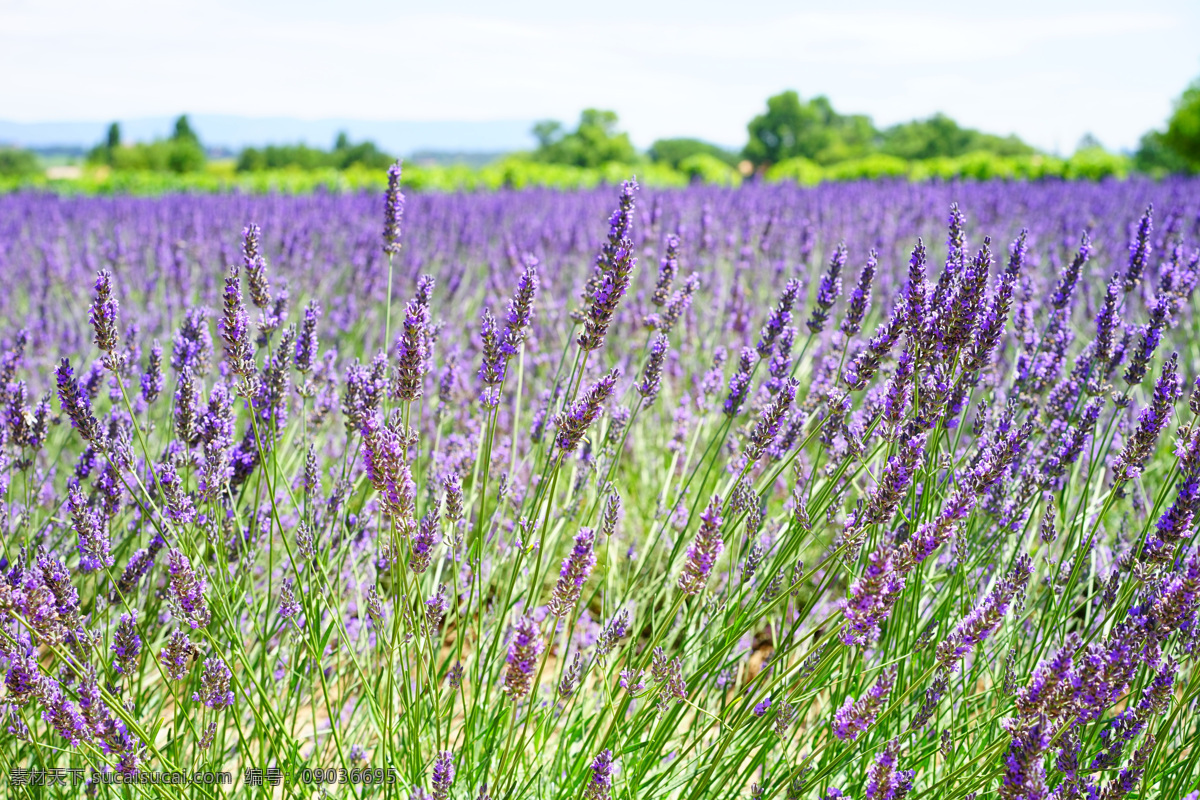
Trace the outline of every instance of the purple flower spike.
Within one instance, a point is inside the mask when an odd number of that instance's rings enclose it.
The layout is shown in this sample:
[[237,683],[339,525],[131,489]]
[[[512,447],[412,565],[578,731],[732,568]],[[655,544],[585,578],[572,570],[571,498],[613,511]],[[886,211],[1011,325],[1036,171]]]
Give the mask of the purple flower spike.
[[576,536],[573,550],[563,561],[559,578],[554,589],[549,605],[550,614],[560,618],[567,616],[574,608],[580,596],[583,587],[596,562],[596,558],[593,548],[595,535],[591,528],[582,528]]
[[544,644],[537,624],[530,616],[521,615],[514,623],[513,635],[508,650],[504,683],[504,693],[515,702],[520,700],[530,692],[538,658],[544,648]]
[[687,551],[687,559],[678,581],[679,588],[687,595],[695,595],[703,590],[718,557],[724,546],[720,533],[722,521],[722,501],[720,495],[714,495],[701,517],[701,525],[694,541]]
[[603,404],[613,392],[620,372],[615,368],[585,391],[568,410],[557,415],[556,420],[557,431],[556,445],[565,455],[574,452],[587,430],[599,415]]
[[455,770],[452,751],[441,751],[435,760],[432,773],[432,779],[433,791],[432,796],[434,800],[447,800],[454,782]]
[[603,750],[595,758],[591,766],[592,777],[584,789],[584,797],[588,800],[609,800],[612,796],[614,763],[612,750]]
[[606,334],[615,314],[618,303],[627,291],[637,260],[633,255],[634,244],[631,238],[635,193],[639,188],[635,179],[623,183],[618,206],[610,218],[610,233],[597,259],[594,272],[587,289],[588,308],[583,317],[584,331],[579,334],[577,342],[584,351],[596,350],[603,345]]
[[210,709],[219,709],[231,706],[234,701],[234,695],[230,688],[232,674],[228,667],[223,660],[217,657],[205,659],[202,678],[201,691],[192,695],[193,702],[201,702]]
[[849,695],[842,706],[836,713],[834,723],[834,733],[840,741],[854,740],[871,726],[890,697],[896,675],[896,667],[892,666],[884,671],[873,686],[856,702]]
[[383,252],[391,257],[400,252],[401,244],[401,224],[403,215],[405,198],[400,189],[400,184],[402,172],[401,162],[398,160],[388,168],[385,201],[383,239]]
[[[108,359],[113,359],[117,345],[118,331],[118,303],[113,295],[111,274],[106,270],[102,270],[97,273],[95,284],[95,298],[89,310],[89,317],[94,330],[94,343],[107,355]],[[118,362],[110,362],[110,369],[114,369]]]
[[866,800],[902,800],[913,787],[914,770],[897,770],[899,747],[899,739],[893,739],[879,752],[867,773]]

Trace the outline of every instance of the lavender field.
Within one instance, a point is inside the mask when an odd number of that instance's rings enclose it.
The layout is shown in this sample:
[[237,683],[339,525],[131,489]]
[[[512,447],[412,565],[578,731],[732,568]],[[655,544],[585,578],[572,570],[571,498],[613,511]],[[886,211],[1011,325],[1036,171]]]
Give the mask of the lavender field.
[[[96,797],[652,798],[1163,798],[1200,797],[1199,665],[1200,357],[1200,181],[869,183],[643,190],[633,182],[591,190],[400,196],[394,167],[389,193],[78,198],[24,192],[0,196],[0,764],[11,797],[81,797],[85,785],[18,788],[14,770],[79,769]],[[99,785],[100,776],[230,770],[232,786]],[[278,770],[279,785],[257,788],[250,769]]]

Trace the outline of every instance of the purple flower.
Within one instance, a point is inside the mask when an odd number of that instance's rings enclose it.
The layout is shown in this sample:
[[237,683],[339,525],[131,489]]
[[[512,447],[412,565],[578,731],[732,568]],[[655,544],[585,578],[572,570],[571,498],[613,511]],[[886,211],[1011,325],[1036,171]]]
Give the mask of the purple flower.
[[701,513],[701,525],[692,544],[688,549],[686,561],[679,578],[678,585],[685,595],[694,595],[700,593],[704,588],[718,557],[724,546],[720,533],[722,521],[722,501],[720,495],[713,495],[705,511]]
[[760,718],[764,716],[770,708],[772,701],[770,697],[767,697],[753,707],[752,712],[754,716]]
[[1113,471],[1115,479],[1119,481],[1131,480],[1139,475],[1143,466],[1153,451],[1159,435],[1169,421],[1173,407],[1181,392],[1177,375],[1177,354],[1173,353],[1164,364],[1159,378],[1155,385],[1151,401],[1140,413],[1138,427],[1126,442],[1119,454]]
[[181,622],[185,622],[193,629],[205,627],[211,618],[203,596],[206,581],[196,575],[187,557],[177,549],[171,549],[168,558],[168,570],[171,577],[168,603],[173,615]]
[[687,699],[687,691],[682,672],[683,666],[682,658],[676,658],[668,660],[662,647],[656,647],[653,652],[651,666],[651,678],[657,686],[659,708],[665,710],[670,699],[674,699],[681,702]]
[[899,739],[893,739],[879,752],[867,772],[866,800],[902,800],[913,787],[914,770],[898,770]]
[[596,651],[598,656],[603,657],[612,652],[618,641],[628,635],[629,629],[629,613],[627,609],[622,609],[614,618],[601,634],[596,643]]
[[904,577],[896,573],[891,556],[876,551],[869,555],[867,569],[863,576],[851,584],[848,597],[843,607],[843,615],[847,623],[839,636],[845,645],[864,645],[874,640],[878,636],[880,623],[887,617],[905,583]]
[[231,706],[235,698],[230,688],[232,674],[228,667],[222,659],[214,657],[205,660],[200,692],[192,694],[193,702],[201,702],[210,709],[219,709]]
[[71,421],[73,426],[85,440],[95,445],[100,443],[101,434],[98,422],[92,413],[91,400],[81,389],[68,360],[63,358],[56,370],[57,391],[63,411]]
[[657,283],[651,299],[654,305],[662,306],[667,302],[678,267],[678,250],[680,246],[680,237],[675,234],[667,234],[666,239],[666,247],[665,254],[660,263],[660,268]]
[[271,303],[271,299],[268,281],[266,274],[266,262],[261,253],[260,241],[261,237],[261,228],[256,224],[252,223],[243,229],[242,257],[252,301],[259,309],[266,309]]
[[512,637],[508,650],[504,683],[504,693],[514,701],[519,701],[530,692],[538,658],[543,649],[544,645],[537,623],[529,616],[523,615],[515,619]]
[[94,343],[107,354],[106,363],[116,372],[121,363],[115,355],[118,333],[118,304],[112,292],[112,275],[106,270],[102,270],[97,273],[95,284],[95,298],[89,309],[89,318],[94,330]]
[[612,751],[607,749],[600,752],[595,758],[591,766],[592,777],[584,789],[584,797],[588,800],[610,800],[612,793],[614,764]]
[[572,405],[569,409],[558,414],[555,419],[557,430],[556,445],[565,455],[574,452],[586,431],[599,415],[603,404],[613,392],[620,371],[614,368],[584,392]]
[[165,379],[162,368],[162,361],[163,349],[156,339],[152,345],[147,365],[147,369],[140,377],[141,399],[149,405],[155,401],[165,386]]
[[538,261],[532,254],[526,254],[523,258],[524,271],[518,281],[517,288],[509,303],[504,332],[500,337],[499,348],[505,358],[511,358],[515,356],[526,335],[526,330],[531,322],[533,305],[539,283],[537,273]]
[[573,550],[563,561],[559,578],[554,589],[549,605],[550,613],[559,618],[566,616],[573,610],[590,573],[596,562],[596,557],[593,548],[595,537],[593,529],[582,527],[576,536]]
[[454,782],[455,770],[453,759],[453,753],[449,751],[440,751],[435,760],[432,772],[433,800],[447,800]]
[[401,162],[398,160],[388,168],[387,177],[388,183],[385,195],[384,224],[383,233],[383,251],[390,258],[401,251],[401,225],[404,208],[404,196],[400,190],[401,172]]
[[424,275],[418,279],[415,296],[408,302],[401,333],[396,342],[397,366],[390,394],[404,403],[410,402],[422,396],[422,382],[428,367],[428,328],[430,320],[429,301],[434,284],[432,276]]
[[1045,718],[1034,722],[1029,728],[1018,728],[1012,731],[1011,743],[1005,758],[1006,773],[999,791],[999,796],[1005,800],[1045,800],[1048,796],[1043,753],[1050,744],[1050,736]]
[[646,407],[652,406],[659,393],[662,373],[665,358],[669,348],[668,338],[660,333],[655,336],[650,345],[649,356],[643,371],[642,380],[636,388]]
[[138,633],[136,625],[136,609],[127,614],[123,614],[115,632],[111,649],[115,656],[113,667],[115,671],[124,675],[132,675],[141,653],[142,641]]
[[1015,595],[1024,591],[1032,571],[1032,561],[1028,555],[1022,554],[1017,558],[1016,565],[956,627],[952,633],[938,645],[936,651],[938,663],[951,667],[973,647],[981,643],[994,631],[1001,621]]
[[1063,270],[1056,288],[1050,299],[1050,306],[1057,310],[1064,309],[1068,303],[1082,272],[1082,268],[1087,262],[1093,249],[1088,232],[1085,230],[1082,234],[1078,252],[1069,265]]
[[639,187],[634,179],[623,183],[618,207],[610,218],[610,233],[597,258],[594,273],[586,290],[588,307],[583,317],[584,329],[576,339],[582,350],[589,351],[601,347],[620,300],[626,292],[637,260],[633,255],[634,244],[631,238],[635,193]]
[[1122,281],[1122,287],[1126,295],[1136,288],[1153,252],[1153,246],[1150,240],[1150,235],[1153,229],[1153,205],[1149,204],[1140,219],[1135,238],[1130,242],[1129,249],[1130,256],[1127,269]]
[[751,432],[747,449],[747,462],[756,462],[774,442],[794,402],[798,384],[794,379],[788,379],[780,387],[772,404],[764,410]]
[[862,323],[870,307],[870,298],[872,285],[876,270],[878,257],[875,249],[870,249],[866,263],[860,273],[858,281],[850,295],[846,315],[840,326],[842,333],[849,337],[857,334],[861,329]]
[[831,258],[827,271],[822,277],[818,290],[815,307],[810,318],[806,324],[813,334],[818,334],[823,330],[828,314],[841,292],[842,284],[840,274],[847,259],[847,250],[844,242],[839,242]]
[[78,548],[80,556],[79,566],[82,571],[89,572],[113,566],[114,561],[110,553],[110,542],[105,518],[101,512],[86,502],[77,485],[71,485],[68,491],[68,505],[71,511],[73,527],[78,537]]
[[791,321],[792,313],[800,288],[799,280],[792,279],[786,284],[778,304],[768,317],[768,321],[762,329],[756,348],[757,353],[761,359],[769,358],[773,352],[777,341]]
[[723,413],[729,417],[736,417],[740,412],[749,394],[754,364],[754,351],[747,347],[742,349],[739,359],[737,370],[730,379],[728,386],[728,394],[723,406]]
[[856,702],[849,695],[834,716],[834,733],[840,741],[854,740],[874,723],[881,709],[888,702],[896,677],[896,667],[892,666],[883,671],[873,686]]
[[438,531],[439,517],[436,507],[431,512],[422,517],[415,534],[412,538],[411,553],[408,566],[414,573],[419,574],[424,573],[430,563],[433,549],[439,541]]
[[223,297],[224,311],[222,318],[218,322],[230,368],[234,373],[248,378],[253,371],[253,356],[249,335],[249,317],[244,304],[241,292],[239,270],[236,265],[230,265],[226,279]]
[[318,301],[314,299],[309,301],[305,309],[303,321],[295,345],[294,361],[297,371],[306,375],[311,371],[318,354],[319,346],[317,331],[317,327],[321,314],[321,307]]
[[190,662],[200,655],[197,647],[190,642],[186,634],[177,630],[172,633],[159,656],[159,660],[166,671],[169,679],[177,681],[185,678],[190,668]]

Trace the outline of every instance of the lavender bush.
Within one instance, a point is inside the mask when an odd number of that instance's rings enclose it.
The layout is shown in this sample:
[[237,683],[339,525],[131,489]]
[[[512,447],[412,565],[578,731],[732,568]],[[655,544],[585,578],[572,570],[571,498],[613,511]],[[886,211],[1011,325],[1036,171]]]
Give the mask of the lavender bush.
[[[632,180],[618,190],[402,197],[398,166],[381,195],[66,198],[32,193],[0,196],[0,670],[0,767],[105,772],[278,768],[295,796],[314,795],[303,770],[346,770],[334,796],[517,798],[1182,798],[1200,785],[1196,649],[1200,556],[1193,543],[1200,500],[1200,322],[1192,305],[1200,261],[1200,183],[877,183],[642,191]],[[40,795],[74,797],[81,787],[64,786]]]

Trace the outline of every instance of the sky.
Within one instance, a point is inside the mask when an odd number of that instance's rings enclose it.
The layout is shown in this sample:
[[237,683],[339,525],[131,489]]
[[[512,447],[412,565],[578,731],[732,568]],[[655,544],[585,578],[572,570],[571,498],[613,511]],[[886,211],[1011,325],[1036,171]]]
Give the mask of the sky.
[[689,135],[736,147],[746,142],[746,124],[779,90],[796,89],[804,99],[824,93],[842,113],[866,113],[883,126],[944,111],[962,124],[1000,134],[1014,133],[1045,150],[1069,154],[1086,132],[1112,149],[1133,149],[1142,133],[1165,123],[1173,100],[1200,72],[1200,1],[1068,2],[1014,0],[976,4],[958,2],[760,2],[744,4],[691,0],[584,3],[530,0],[411,3],[374,0],[103,0],[0,0],[0,119],[20,122],[95,121],[192,113],[240,116],[437,122],[557,119],[573,123],[582,107],[614,109],[637,145],[646,147],[656,138]]

